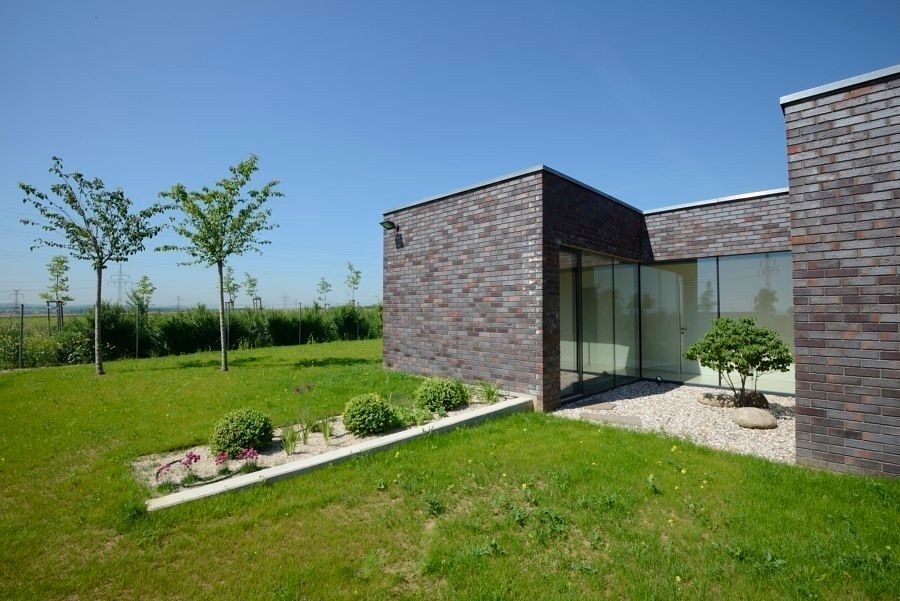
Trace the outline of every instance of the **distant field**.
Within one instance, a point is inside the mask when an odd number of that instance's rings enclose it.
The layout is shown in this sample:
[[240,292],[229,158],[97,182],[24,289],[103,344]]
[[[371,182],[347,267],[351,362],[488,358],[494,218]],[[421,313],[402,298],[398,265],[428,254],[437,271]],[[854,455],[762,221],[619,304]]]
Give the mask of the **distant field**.
[[128,463],[141,454],[183,447],[206,440],[215,421],[231,409],[247,406],[269,413],[277,425],[295,419],[299,401],[293,387],[315,382],[314,401],[323,411],[339,412],[350,395],[373,391],[408,400],[419,379],[382,370],[380,339],[235,351],[232,372],[219,373],[216,352],[107,363],[108,375],[97,378],[89,365],[0,373],[0,599],[595,599],[895,599],[900,586],[900,481],[824,473],[701,448],[673,439],[534,414],[515,415],[456,432],[428,437],[386,452],[298,477],[145,515],[140,509],[147,494],[131,477]]

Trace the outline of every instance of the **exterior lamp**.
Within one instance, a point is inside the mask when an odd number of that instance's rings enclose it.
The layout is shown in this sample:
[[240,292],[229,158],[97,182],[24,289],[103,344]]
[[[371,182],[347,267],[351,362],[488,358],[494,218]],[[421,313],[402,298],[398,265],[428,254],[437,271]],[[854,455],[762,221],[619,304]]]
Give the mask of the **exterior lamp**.
[[394,222],[389,220],[386,220],[379,223],[386,231],[395,230],[400,230],[399,226]]

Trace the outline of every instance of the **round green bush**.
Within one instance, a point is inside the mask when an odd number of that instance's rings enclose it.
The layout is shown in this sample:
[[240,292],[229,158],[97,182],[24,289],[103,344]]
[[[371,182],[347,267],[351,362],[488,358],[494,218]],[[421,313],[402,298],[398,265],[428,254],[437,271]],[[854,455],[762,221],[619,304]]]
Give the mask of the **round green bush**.
[[271,419],[257,410],[251,409],[240,409],[226,415],[215,427],[210,442],[211,449],[215,454],[224,451],[232,458],[236,458],[243,449],[252,448],[261,451],[267,450],[272,444],[273,430]]
[[423,382],[415,392],[415,398],[418,405],[432,412],[448,411],[459,407],[467,403],[470,397],[469,391],[459,380],[442,378],[429,378]]
[[343,417],[344,426],[350,432],[358,436],[365,436],[384,432],[391,428],[396,422],[395,414],[389,404],[377,394],[370,393],[353,397],[345,406]]

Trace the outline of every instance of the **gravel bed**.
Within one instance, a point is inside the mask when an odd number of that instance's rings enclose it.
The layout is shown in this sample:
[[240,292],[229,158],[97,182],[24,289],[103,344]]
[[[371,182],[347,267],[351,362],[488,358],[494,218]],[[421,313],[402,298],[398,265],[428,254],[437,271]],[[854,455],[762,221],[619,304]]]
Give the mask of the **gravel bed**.
[[[758,456],[769,460],[787,463],[795,463],[795,442],[794,397],[784,395],[766,394],[770,406],[769,410],[777,421],[777,429],[759,430],[743,428],[734,423],[728,414],[732,409],[704,405],[699,401],[706,394],[716,394],[721,391],[701,387],[642,381],[595,395],[564,406],[554,413],[559,416],[574,419],[583,419],[582,414],[633,416],[640,419],[642,425],[633,429],[658,432],[688,439],[698,444],[738,453]],[[590,408],[589,406],[606,402],[615,403],[614,408]]]

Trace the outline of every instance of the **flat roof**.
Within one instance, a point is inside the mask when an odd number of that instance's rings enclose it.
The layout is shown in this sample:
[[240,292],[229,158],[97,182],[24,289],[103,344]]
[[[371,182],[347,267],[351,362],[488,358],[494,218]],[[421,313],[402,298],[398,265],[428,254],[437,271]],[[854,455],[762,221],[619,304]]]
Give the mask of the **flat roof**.
[[432,196],[382,212],[386,215],[433,202],[452,196],[471,191],[509,180],[544,171],[555,175],[600,195],[610,200],[640,213],[639,209],[604,192],[543,164],[539,164],[528,168],[475,184],[456,189],[442,194]]
[[894,76],[900,74],[900,64],[899,64],[868,73],[852,77],[831,83],[808,89],[780,97],[780,103],[783,108],[786,105],[798,102],[844,89],[860,86],[862,84]]
[[643,215],[648,215],[653,214],[715,204],[766,197],[789,193],[789,188],[785,187],[740,194],[693,202],[674,205],[643,211]]
[[643,215],[684,209],[707,205],[771,196],[787,193],[789,188],[779,188],[722,197],[694,202],[675,205],[644,211],[617,198],[548,166],[541,164],[485,181],[453,190],[445,193],[428,197],[384,212],[383,215],[388,215],[408,209],[438,201],[445,198],[543,171],[553,174]]

